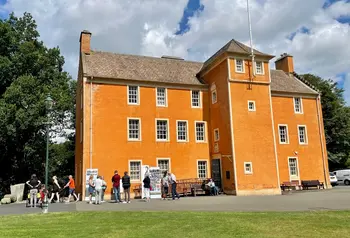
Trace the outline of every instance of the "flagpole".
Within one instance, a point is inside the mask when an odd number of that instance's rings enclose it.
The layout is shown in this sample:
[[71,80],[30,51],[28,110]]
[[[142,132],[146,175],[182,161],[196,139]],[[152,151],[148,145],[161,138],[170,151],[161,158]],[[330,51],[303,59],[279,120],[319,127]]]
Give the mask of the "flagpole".
[[248,20],[249,29],[250,41],[251,54],[252,60],[252,65],[253,75],[252,79],[255,75],[255,58],[253,48],[253,40],[252,35],[251,20],[250,15],[249,0],[247,0],[247,4]]

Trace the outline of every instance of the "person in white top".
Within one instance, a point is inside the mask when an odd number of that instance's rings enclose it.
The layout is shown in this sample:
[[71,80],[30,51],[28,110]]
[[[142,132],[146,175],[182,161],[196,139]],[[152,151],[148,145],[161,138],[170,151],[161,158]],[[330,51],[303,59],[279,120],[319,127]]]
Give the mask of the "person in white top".
[[95,204],[101,204],[102,193],[103,179],[102,181],[101,176],[97,176],[97,178],[95,182]]
[[169,182],[172,186],[172,199],[175,200],[175,195],[179,200],[180,198],[180,197],[176,190],[177,183],[176,176],[172,173],[169,172],[168,174],[169,180]]
[[103,176],[101,176],[102,184],[102,190],[101,199],[101,203],[105,202],[104,199],[104,195],[106,188],[107,190],[107,185],[106,181],[105,181]]

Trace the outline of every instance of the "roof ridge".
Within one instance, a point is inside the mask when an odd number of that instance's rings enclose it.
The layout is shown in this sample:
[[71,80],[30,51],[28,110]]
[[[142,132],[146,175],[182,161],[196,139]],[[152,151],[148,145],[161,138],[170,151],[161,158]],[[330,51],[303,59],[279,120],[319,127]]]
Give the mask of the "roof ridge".
[[[248,52],[242,45],[242,44],[245,45],[243,43],[239,42],[234,39],[232,39],[235,43],[237,45],[244,51],[248,53],[249,54],[252,52]],[[254,49],[256,51],[254,48],[244,45],[247,47],[251,50],[252,48],[254,52]]]
[[183,62],[192,63],[203,64],[203,62],[196,61],[184,60],[186,59],[182,60],[168,58],[164,58],[153,56],[140,55],[132,54],[119,53],[113,52],[104,51],[96,50],[91,50],[92,53],[103,53],[116,55],[125,56],[130,56],[142,58],[149,58],[159,60],[167,60],[172,61]]
[[305,84],[312,89],[318,93],[320,93],[320,92],[315,86],[305,79],[300,75],[295,72],[292,72],[292,74],[295,78],[299,80],[303,83]]

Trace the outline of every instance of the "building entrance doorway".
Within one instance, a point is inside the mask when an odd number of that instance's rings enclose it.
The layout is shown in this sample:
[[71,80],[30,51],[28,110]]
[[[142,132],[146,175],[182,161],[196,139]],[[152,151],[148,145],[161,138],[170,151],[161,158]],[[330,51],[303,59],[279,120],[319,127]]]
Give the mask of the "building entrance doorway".
[[212,171],[212,178],[216,186],[220,189],[222,189],[222,185],[221,168],[221,160],[219,159],[212,159],[212,163],[211,167]]

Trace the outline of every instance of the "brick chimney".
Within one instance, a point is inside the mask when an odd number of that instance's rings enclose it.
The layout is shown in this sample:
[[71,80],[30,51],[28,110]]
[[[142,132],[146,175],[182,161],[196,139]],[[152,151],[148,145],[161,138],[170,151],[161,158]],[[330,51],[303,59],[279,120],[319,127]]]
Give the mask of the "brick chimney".
[[80,51],[86,54],[90,54],[91,49],[90,47],[91,33],[89,31],[85,30],[83,30],[80,35]]
[[291,74],[295,71],[294,70],[293,56],[290,55],[286,53],[283,53],[280,58],[278,58],[275,62],[275,66],[277,70],[282,70],[287,73],[290,74]]

